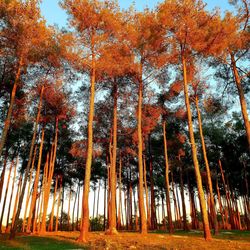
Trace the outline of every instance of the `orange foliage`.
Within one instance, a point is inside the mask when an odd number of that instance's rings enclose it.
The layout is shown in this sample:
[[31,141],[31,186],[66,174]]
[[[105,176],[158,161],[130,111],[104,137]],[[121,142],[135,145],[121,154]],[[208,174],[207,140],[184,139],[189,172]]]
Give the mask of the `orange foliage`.
[[[77,141],[74,143],[73,143],[69,153],[73,156],[76,157],[86,159],[87,155],[87,141],[85,140],[81,140],[83,141]],[[97,149],[93,150],[93,156],[94,158],[99,157],[101,156],[102,152],[100,149]]]

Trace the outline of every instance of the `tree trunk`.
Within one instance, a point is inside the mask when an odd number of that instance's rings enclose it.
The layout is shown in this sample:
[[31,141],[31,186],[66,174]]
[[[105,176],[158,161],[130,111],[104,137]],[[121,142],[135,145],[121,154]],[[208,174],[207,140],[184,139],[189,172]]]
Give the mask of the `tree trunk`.
[[202,182],[197,155],[197,151],[195,141],[193,129],[192,115],[190,106],[188,90],[188,84],[186,68],[186,60],[183,54],[182,56],[183,76],[184,89],[185,101],[187,111],[188,123],[189,133],[192,152],[192,156],[194,165],[196,179],[198,191],[198,193],[201,209],[203,224],[204,236],[206,240],[212,240],[209,225],[208,216],[206,208],[206,203],[203,190]]
[[121,196],[122,192],[121,194],[122,183],[122,179],[121,175],[122,169],[122,160],[121,155],[120,153],[119,166],[119,188],[118,186],[119,190],[119,198],[118,211],[117,226],[120,231],[121,227],[121,221],[122,205],[122,194]]
[[217,197],[219,205],[220,212],[222,220],[223,228],[224,229],[226,229],[225,221],[224,216],[223,207],[222,205],[220,192],[218,184],[218,180],[216,177],[216,183]]
[[181,196],[182,208],[183,226],[183,230],[188,231],[189,231],[189,229],[187,223],[186,207],[185,200],[184,184],[183,179],[183,167],[181,164],[180,171],[180,190]]
[[63,215],[64,211],[63,213],[64,207],[64,200],[65,194],[64,196],[65,191],[64,193],[65,187],[64,185],[62,188],[62,194],[61,205],[61,209],[60,214],[61,212],[60,221],[60,230],[63,231]]
[[[14,175],[12,184],[11,195],[9,200],[9,204],[7,217],[7,221],[6,226],[5,233],[8,233],[9,231],[9,221],[10,211],[12,203],[12,199],[13,195],[14,187],[16,175],[16,173],[18,162],[18,158],[17,156],[16,161],[14,168]],[[8,191],[8,187],[7,185],[7,189]]]
[[201,115],[199,107],[199,100],[197,94],[195,98],[195,102],[198,118],[199,130],[202,146],[203,155],[205,164],[207,177],[207,181],[208,185],[210,198],[211,208],[211,213],[213,220],[214,229],[214,233],[216,236],[219,232],[218,228],[218,224],[216,210],[214,199],[213,189],[211,175],[209,164],[207,157],[206,147],[204,138],[203,133],[202,122]]
[[179,227],[180,217],[180,213],[179,208],[177,204],[177,201],[175,191],[173,176],[173,171],[171,171],[171,176],[172,188],[173,196],[175,211],[175,220],[177,224],[178,228]]
[[53,200],[51,213],[50,217],[50,221],[49,224],[48,231],[53,231],[54,217],[54,209],[56,198],[57,191],[58,181],[58,176],[56,176],[55,186]]
[[1,174],[0,181],[0,204],[1,202],[2,194],[4,182],[6,169],[8,155],[7,151],[6,151],[4,159],[3,169]]
[[232,228],[234,227],[234,223],[233,218],[232,210],[230,202],[230,198],[229,191],[226,184],[225,179],[225,178],[221,162],[221,160],[219,160],[219,166],[221,174],[222,180],[222,181],[226,195],[226,201],[228,209],[230,222]]
[[41,233],[45,233],[43,232],[45,231],[41,232],[41,224],[44,212],[44,207],[46,198],[45,197],[46,193],[45,195],[46,184],[48,177],[50,165],[50,154],[48,151],[47,155],[46,162],[45,164],[43,176],[41,190],[40,194],[41,198],[41,204],[39,210],[38,223],[39,227],[37,231],[41,234]]
[[132,194],[134,198],[134,213],[135,225],[134,229],[137,233],[138,229],[138,221],[137,206],[136,197],[135,188],[132,190]]
[[132,194],[133,190],[132,183],[132,172],[130,167],[130,176],[129,191],[129,197],[128,202],[129,208],[128,206],[129,210],[128,208],[129,214],[129,230],[132,230],[133,224],[133,216],[132,201],[133,203],[132,198],[133,198]]
[[101,180],[99,180],[98,190],[97,195],[97,205],[96,214],[96,218],[98,218],[99,214],[99,199],[100,201],[99,197],[100,199],[100,194]]
[[42,219],[41,226],[41,232],[42,234],[45,233],[46,229],[46,218],[48,205],[50,192],[51,188],[52,179],[54,174],[54,168],[56,157],[57,148],[58,134],[58,118],[56,118],[55,125],[55,133],[54,146],[54,148],[52,143],[52,145],[50,157],[50,160],[48,164],[48,169],[47,178],[45,179],[44,198],[44,206]]
[[[43,207],[44,197],[43,185],[41,185],[40,193],[39,198],[39,205],[36,207],[38,208],[37,213],[37,217],[36,215],[37,220],[36,220],[34,220],[32,232],[34,233],[35,231],[40,232],[41,226],[41,219]],[[37,231],[36,228],[36,222],[37,221]]]
[[111,184],[110,189],[110,210],[109,227],[106,233],[109,234],[117,234],[116,223],[116,172],[116,168],[117,148],[117,107],[118,91],[116,79],[114,79],[113,96],[114,101],[113,114],[113,140],[112,157],[112,161],[110,169],[110,176],[112,181],[109,183]]
[[32,164],[31,168],[28,183],[29,181],[28,186],[27,195],[26,200],[24,214],[22,229],[22,233],[23,232],[25,231],[26,221],[27,210],[31,195],[31,189],[30,191],[31,187],[32,179],[32,175],[34,167],[35,159],[36,157],[37,147],[36,145],[34,152],[32,163]]
[[193,188],[191,187],[189,179],[188,180],[188,187],[189,191],[190,207],[190,212],[191,222],[192,228],[193,230],[197,229],[196,226],[196,217],[195,210],[194,195]]
[[80,201],[80,192],[81,190],[80,181],[79,179],[78,188],[78,192],[77,207],[77,217],[75,230],[79,230],[80,229],[79,226],[79,215]]
[[34,210],[35,205],[37,197],[38,183],[39,183],[40,169],[42,157],[43,146],[44,140],[44,127],[42,130],[41,143],[40,141],[39,157],[37,167],[34,183],[33,191],[32,196],[30,207],[29,215],[27,224],[27,228],[26,231],[29,232],[30,232],[31,226],[32,213]]
[[148,144],[149,162],[150,180],[150,200],[151,218],[151,228],[152,230],[156,229],[156,218],[155,201],[154,183],[153,168],[152,160],[151,149],[151,138],[149,133],[148,140]]
[[147,168],[145,156],[143,160],[144,164],[144,182],[146,197],[146,201],[147,217],[147,222],[148,228],[151,228],[151,221],[150,214],[149,199],[148,188],[147,181],[146,168]]
[[103,229],[105,232],[106,228],[106,218],[107,204],[107,178],[105,178],[104,189],[104,225]]
[[167,142],[166,133],[166,123],[164,120],[163,125],[163,131],[164,143],[164,147],[165,165],[165,175],[166,193],[166,201],[167,209],[168,219],[169,229],[169,233],[172,234],[174,230],[174,226],[173,226],[171,210],[170,197],[170,193],[169,176],[169,169],[168,152]]
[[178,225],[179,223],[179,228],[182,228],[181,214],[181,210],[180,203],[179,194],[177,185],[175,185],[176,193],[177,203],[179,215],[179,221]]
[[[42,99],[44,88],[44,86],[42,86],[39,103],[37,116],[36,119],[35,126],[32,139],[31,146],[29,154],[29,158],[25,173],[22,190],[21,191],[20,197],[17,210],[15,219],[18,221],[20,214],[22,206],[24,196],[27,183],[29,174],[30,172],[30,167],[32,159],[33,152],[35,143],[37,129],[39,122],[40,118],[40,114],[42,106]],[[15,233],[17,226],[17,222],[14,221],[13,227],[12,227],[10,235],[10,239],[12,239],[15,237]],[[0,154],[1,156],[1,152]]]
[[96,184],[94,184],[94,201],[93,205],[92,218],[93,220],[95,217],[95,211],[96,197]]
[[109,227],[110,221],[110,181],[111,183],[110,176],[110,163],[109,165],[108,163],[107,168],[108,174],[107,172],[108,180],[107,195],[107,228]]
[[12,219],[12,223],[11,227],[13,227],[15,219],[17,207],[19,197],[20,191],[21,193],[22,179],[22,175],[21,173],[19,179],[18,184],[17,191],[15,199],[15,201],[13,209]]
[[10,126],[12,113],[15,101],[16,93],[17,88],[21,73],[21,70],[23,62],[22,57],[19,62],[17,71],[15,76],[15,80],[13,86],[10,99],[10,104],[8,110],[7,116],[5,120],[4,125],[2,132],[2,134],[0,142],[0,155],[1,157],[2,153],[4,147],[8,132]]
[[62,180],[61,178],[59,179],[60,183],[60,187],[58,200],[57,204],[57,208],[56,219],[55,232],[59,231],[58,230],[59,213],[59,210],[61,201],[62,187]]
[[68,207],[67,222],[67,228],[69,232],[70,230],[70,209],[71,195],[71,188],[70,186],[69,198],[68,203]]
[[147,232],[147,223],[145,211],[144,200],[143,178],[143,149],[142,128],[142,114],[143,94],[143,86],[142,73],[143,67],[141,62],[140,70],[140,74],[138,98],[138,108],[137,115],[138,115],[137,119],[138,147],[138,165],[139,175],[138,196],[139,202],[140,222],[140,229],[142,234],[146,234]]
[[244,124],[245,126],[247,139],[248,143],[249,150],[250,152],[250,123],[247,110],[247,103],[245,99],[244,92],[241,82],[241,81],[237,68],[235,58],[233,54],[234,53],[230,53],[231,58],[231,62],[233,74],[235,79],[235,83],[238,90],[239,97],[240,101],[242,115],[244,120]]
[[90,183],[91,171],[92,160],[93,146],[93,127],[94,109],[95,91],[96,69],[95,55],[93,51],[94,51],[94,47],[93,47],[95,43],[93,33],[92,36],[91,40],[92,52],[92,65],[91,70],[90,103],[89,107],[88,126],[88,134],[87,151],[87,155],[85,171],[85,179],[84,184],[83,199],[82,203],[83,209],[82,222],[82,226],[80,231],[80,235],[78,239],[79,242],[86,242],[87,238],[87,235],[89,231],[89,208],[88,204],[89,194]]
[[2,226],[3,218],[5,210],[6,201],[8,193],[8,190],[11,173],[14,163],[14,158],[11,163],[11,165],[9,171],[7,182],[6,186],[7,188],[5,194],[4,192],[4,197],[3,202],[1,215],[0,222],[0,233],[2,233]]
[[77,201],[78,193],[78,188],[79,184],[78,183],[77,190],[75,196],[74,204],[73,204],[72,219],[72,231],[75,231],[75,222],[74,224],[75,219],[74,221],[75,215],[75,209]]

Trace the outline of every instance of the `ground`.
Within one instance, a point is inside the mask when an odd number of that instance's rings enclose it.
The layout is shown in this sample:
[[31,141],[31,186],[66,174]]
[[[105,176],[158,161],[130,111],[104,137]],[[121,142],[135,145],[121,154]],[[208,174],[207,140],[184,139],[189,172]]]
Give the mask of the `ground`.
[[75,241],[79,234],[78,232],[68,232],[46,233],[47,234],[42,236],[28,235],[18,235],[14,241],[8,241],[8,235],[0,235],[0,250],[4,249],[11,250],[15,249],[40,250],[69,250],[92,249],[112,250],[119,249],[136,249],[176,250],[227,250],[231,249],[250,250],[250,232],[232,231],[223,231],[211,241],[207,242],[202,238],[202,232],[198,231],[192,231],[188,233],[182,231],[178,231],[174,235],[170,235],[163,232],[152,232],[147,235],[143,236],[138,233],[120,233],[114,236],[108,236],[101,232],[90,233],[88,244],[80,244]]

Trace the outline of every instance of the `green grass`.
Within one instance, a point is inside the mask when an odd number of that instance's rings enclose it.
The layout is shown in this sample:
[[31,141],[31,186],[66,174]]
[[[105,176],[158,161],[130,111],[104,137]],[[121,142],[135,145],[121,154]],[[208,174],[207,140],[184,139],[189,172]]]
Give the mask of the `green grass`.
[[83,250],[87,248],[85,248],[76,244],[71,243],[64,240],[57,240],[52,238],[46,237],[26,236],[21,236],[16,238],[14,242],[8,241],[5,236],[5,238],[1,237],[0,240],[0,250],[15,250],[19,249],[30,250],[68,250],[81,249]]
[[[211,230],[212,237],[217,239],[232,240],[246,241],[250,242],[250,231],[231,230],[220,230],[219,235],[213,235],[213,233]],[[176,230],[173,235],[181,236],[198,237],[203,237],[203,231],[199,230],[191,230],[188,232],[181,230]],[[152,233],[163,234],[169,233],[166,231],[158,230]]]

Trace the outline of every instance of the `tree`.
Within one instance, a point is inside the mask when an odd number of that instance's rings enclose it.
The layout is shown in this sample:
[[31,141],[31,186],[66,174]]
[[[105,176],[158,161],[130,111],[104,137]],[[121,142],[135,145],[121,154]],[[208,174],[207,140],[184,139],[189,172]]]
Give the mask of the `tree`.
[[248,61],[249,47],[249,4],[247,0],[242,0],[238,1],[231,1],[231,3],[237,7],[237,15],[235,16],[228,12],[225,16],[220,25],[222,26],[223,36],[220,43],[223,48],[217,52],[214,56],[223,64],[229,66],[233,75],[235,85],[237,89],[239,97],[242,115],[244,122],[247,138],[249,150],[250,150],[250,124],[248,112],[247,107],[247,101],[245,97],[245,89],[244,87],[249,79],[249,75],[250,73],[247,68],[245,70],[244,63],[246,66]]
[[[204,9],[204,4],[200,1],[192,1],[188,0],[180,1],[175,0],[170,2],[166,1],[160,6],[159,17],[166,29],[167,34],[173,38],[173,50],[179,58],[181,63],[183,80],[184,94],[187,113],[189,133],[191,147],[193,160],[195,171],[198,190],[200,204],[201,206],[204,230],[204,236],[206,240],[211,240],[208,217],[202,183],[199,164],[197,156],[197,150],[194,135],[192,118],[192,114],[190,106],[188,84],[190,81],[187,74],[191,72],[193,62],[191,55],[195,51],[199,53],[205,52],[206,54],[211,49],[216,37],[215,28],[214,24],[217,23],[218,18],[217,16],[211,17]],[[187,72],[187,70],[191,71]]]
[[144,202],[143,173],[143,148],[142,125],[142,116],[143,98],[143,94],[144,84],[154,78],[153,73],[154,68],[159,68],[162,64],[161,60],[157,60],[156,58],[161,58],[160,53],[158,52],[162,51],[163,42],[162,31],[153,12],[146,9],[144,12],[136,12],[131,14],[127,13],[129,18],[130,22],[127,22],[126,28],[127,39],[128,40],[130,49],[136,59],[136,62],[134,66],[136,74],[133,78],[134,83],[138,86],[137,121],[138,150],[138,159],[139,181],[138,191],[139,203],[140,218],[141,226],[141,233],[147,233],[147,223]]
[[114,1],[106,2],[102,2],[95,0],[65,0],[62,5],[71,17],[71,25],[76,28],[79,36],[79,45],[81,49],[82,47],[81,54],[79,71],[84,72],[88,72],[90,79],[90,97],[88,119],[88,136],[87,155],[85,171],[85,176],[83,198],[83,218],[81,232],[78,241],[86,241],[89,225],[89,214],[88,201],[90,181],[93,146],[93,127],[94,109],[95,91],[96,77],[98,73],[98,60],[101,56],[101,51],[104,44],[108,43],[109,40],[112,39],[113,31],[116,28],[115,18],[114,19],[117,7]]
[[1,1],[0,6],[0,12],[5,14],[1,19],[3,22],[1,36],[2,48],[5,48],[0,52],[5,56],[11,56],[13,61],[15,61],[14,69],[15,73],[15,77],[12,88],[7,116],[6,116],[0,144],[0,154],[1,156],[6,139],[10,124],[10,120],[11,118],[17,90],[21,85],[20,83],[22,74],[26,69],[41,60],[42,53],[41,48],[46,47],[46,43],[48,42],[51,35],[51,30],[46,27],[45,23],[42,19],[40,13],[37,0],[31,0],[22,2],[14,0],[9,1]]

